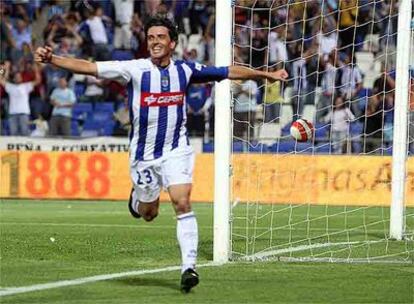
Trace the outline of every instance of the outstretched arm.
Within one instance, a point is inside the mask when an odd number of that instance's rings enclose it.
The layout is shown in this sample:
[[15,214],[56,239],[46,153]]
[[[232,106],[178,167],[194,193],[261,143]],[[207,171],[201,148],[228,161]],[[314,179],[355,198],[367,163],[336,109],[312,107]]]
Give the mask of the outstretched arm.
[[283,69],[271,72],[256,70],[247,67],[241,66],[236,66],[232,65],[234,66],[229,66],[228,71],[229,71],[228,76],[229,80],[246,80],[251,79],[256,80],[263,79],[267,79],[271,81],[284,81],[288,78],[288,73]]
[[74,73],[92,75],[97,77],[97,67],[96,63],[90,62],[86,60],[58,56],[53,54],[52,48],[48,46],[44,47],[39,47],[35,52],[34,58],[36,62],[43,63],[50,63],[56,66],[70,71]]

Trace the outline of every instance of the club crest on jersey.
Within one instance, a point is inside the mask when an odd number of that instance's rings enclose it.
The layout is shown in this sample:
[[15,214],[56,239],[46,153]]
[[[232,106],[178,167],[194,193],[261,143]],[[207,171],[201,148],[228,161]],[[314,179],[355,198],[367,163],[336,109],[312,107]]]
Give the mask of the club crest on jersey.
[[169,86],[169,78],[167,77],[162,77],[161,80],[161,84],[162,88],[168,88]]
[[184,93],[182,92],[173,92],[153,93],[152,93],[145,92],[141,93],[141,106],[144,107],[161,107],[175,105],[182,105],[184,101]]

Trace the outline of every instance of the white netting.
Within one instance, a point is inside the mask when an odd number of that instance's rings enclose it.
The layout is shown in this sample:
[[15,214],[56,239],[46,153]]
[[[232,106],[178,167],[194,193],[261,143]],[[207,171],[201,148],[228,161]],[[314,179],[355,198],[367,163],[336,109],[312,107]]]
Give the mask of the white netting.
[[[407,157],[405,208],[405,236],[402,242],[391,240],[389,236],[392,168],[391,164],[395,80],[398,2],[390,0],[306,1],[233,1],[233,62],[237,64],[265,70],[284,68],[291,74],[286,84],[249,81],[233,83],[232,213],[231,218],[232,258],[246,258],[251,259],[272,257],[340,261],[413,261],[414,208],[414,156]],[[300,116],[315,123],[315,135],[311,142],[301,143],[293,141],[289,134],[290,123]],[[407,153],[414,154],[413,126],[409,134]],[[411,100],[410,124],[414,125],[414,96]]]

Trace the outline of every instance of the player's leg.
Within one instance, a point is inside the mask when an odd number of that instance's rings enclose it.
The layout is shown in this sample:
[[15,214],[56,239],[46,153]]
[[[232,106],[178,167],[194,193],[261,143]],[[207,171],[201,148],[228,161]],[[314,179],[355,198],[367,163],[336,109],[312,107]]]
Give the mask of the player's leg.
[[193,287],[197,285],[199,281],[199,277],[195,269],[196,265],[198,241],[198,227],[195,215],[191,208],[190,197],[192,185],[190,184],[179,184],[175,185],[171,185],[168,189],[177,217],[177,237],[180,247],[182,260],[181,273],[182,274],[181,281],[181,290],[184,292],[189,292]]
[[114,43],[114,48],[117,49],[121,48],[122,46],[122,29],[121,25],[116,25],[115,27],[113,43]]
[[195,270],[197,256],[198,242],[198,227],[195,215],[191,208],[190,198],[192,186],[192,176],[194,160],[194,155],[191,149],[180,152],[178,151],[169,156],[163,164],[163,184],[167,187],[177,218],[177,238],[181,250],[182,264],[181,288],[183,292],[189,292],[191,288],[197,285],[199,281],[199,277]]
[[162,183],[161,185],[160,166],[155,162],[151,162],[147,163],[143,162],[141,163],[133,163],[130,168],[130,173],[133,184],[133,187],[131,191],[128,205],[131,215],[137,218],[143,217],[142,218],[147,221],[151,221],[158,215],[159,207],[159,199]]
[[30,133],[29,126],[30,122],[29,115],[23,114],[21,116],[20,114],[20,119],[21,135],[26,136],[28,136]]
[[122,25],[123,37],[122,41],[123,40],[122,44],[124,49],[130,50],[131,48],[131,46],[132,32],[131,32],[129,24]]
[[159,209],[159,197],[152,201],[148,202],[139,201],[137,194],[137,192],[134,187],[131,190],[128,205],[129,211],[132,216],[138,219],[142,217],[145,221],[151,221],[156,217],[157,217]]
[[139,203],[138,209],[138,213],[142,216],[145,221],[151,221],[156,218],[159,212],[159,197],[153,201],[149,202],[145,202],[141,201]]
[[10,114],[9,117],[9,122],[10,134],[11,136],[15,136],[18,135],[19,129],[19,127],[18,122],[19,124],[18,115],[20,114]]

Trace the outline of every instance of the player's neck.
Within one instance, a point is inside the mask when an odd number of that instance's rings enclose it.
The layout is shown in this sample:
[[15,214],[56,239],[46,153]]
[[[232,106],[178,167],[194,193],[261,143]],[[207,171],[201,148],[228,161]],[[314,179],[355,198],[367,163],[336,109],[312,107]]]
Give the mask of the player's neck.
[[158,67],[161,68],[165,68],[169,66],[171,61],[171,58],[169,57],[165,57],[167,58],[151,58],[152,63]]

